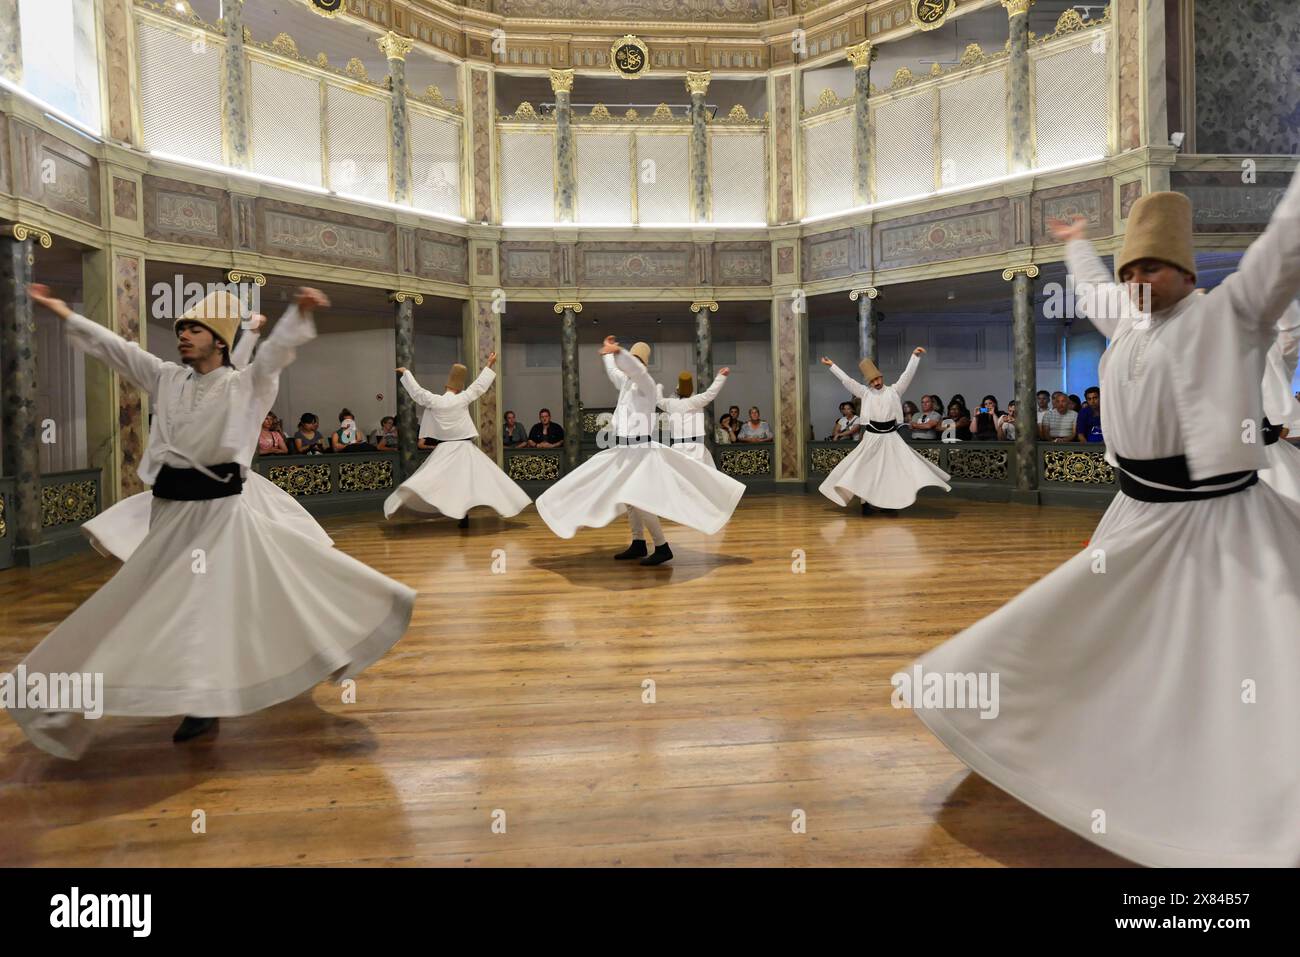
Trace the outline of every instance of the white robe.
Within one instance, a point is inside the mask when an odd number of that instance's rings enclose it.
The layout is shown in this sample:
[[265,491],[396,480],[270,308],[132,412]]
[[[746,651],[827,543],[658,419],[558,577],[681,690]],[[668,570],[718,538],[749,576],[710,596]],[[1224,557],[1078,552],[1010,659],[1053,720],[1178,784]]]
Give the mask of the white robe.
[[[237,494],[211,500],[183,501],[153,498],[148,534],[114,576],[41,641],[23,662],[29,674],[102,674],[104,715],[224,717],[247,714],[296,696],[324,679],[353,677],[387,651],[406,632],[416,592],[344,554],[275,522]],[[296,348],[316,335],[312,320],[291,308],[273,329],[247,370],[223,367],[203,375],[158,358],[91,321],[75,316],[66,320],[73,343],[149,394],[155,418],[140,470],[141,478],[152,484],[162,463],[184,468],[251,461],[259,424],[277,391],[280,371],[293,360]],[[103,720],[91,720],[61,701],[47,707],[7,709],[34,744],[62,758],[80,757]]]
[[[1300,438],[1300,405],[1292,390],[1292,383],[1300,356],[1300,304],[1293,303],[1278,324],[1277,338],[1266,357],[1266,375],[1263,384],[1263,410],[1270,423],[1290,430],[1290,439]],[[1268,468],[1260,470],[1260,480],[1266,482],[1285,498],[1300,508],[1300,447],[1284,438],[1265,448]]]
[[401,381],[414,401],[423,409],[420,436],[437,439],[439,443],[411,477],[401,484],[385,501],[384,512],[386,519],[401,513],[425,517],[441,515],[459,519],[464,517],[473,506],[488,506],[504,517],[516,515],[531,503],[528,495],[473,443],[479,434],[469,414],[469,405],[486,392],[495,379],[495,371],[489,367],[484,369],[470,386],[457,394],[449,390],[440,396],[420,387],[411,372],[405,372]]
[[901,397],[914,377],[920,357],[914,353],[900,378],[893,384],[874,389],[849,377],[836,365],[829,368],[850,393],[861,398],[860,439],[849,454],[838,463],[819,487],[820,492],[838,505],[845,506],[856,496],[873,506],[888,509],[900,509],[911,505],[922,487],[938,487],[950,492],[949,475],[915,452],[897,432],[882,433],[872,432],[866,425],[871,421],[901,423],[903,419]]
[[681,439],[706,435],[706,423],[703,411],[718,395],[726,381],[726,376],[719,374],[706,391],[684,398],[675,395],[667,396],[663,394],[662,385],[658,385],[658,396],[657,407],[668,414],[673,450],[691,457],[710,468],[717,468],[705,442],[682,442]]
[[[1231,494],[1194,501],[1148,502],[1118,493],[1086,548],[997,611],[919,659],[927,674],[1000,676],[999,713],[991,720],[969,707],[921,708],[917,716],[969,767],[1052,820],[1122,857],[1151,866],[1295,866],[1300,864],[1300,600],[1295,570],[1300,564],[1300,516],[1265,482]],[[1243,419],[1258,422],[1263,361],[1277,318],[1300,290],[1300,193],[1296,179],[1264,235],[1244,255],[1239,270],[1209,295],[1190,297],[1140,323],[1099,310],[1089,318],[1111,341],[1100,365],[1107,453],[1141,460],[1186,454],[1194,480],[1248,468],[1263,459],[1262,445],[1243,442]],[[1066,252],[1075,280],[1108,282],[1110,278],[1087,243],[1074,242]]]
[[[571,539],[580,527],[603,527],[632,508],[712,535],[725,526],[745,490],[743,484],[655,441],[640,445],[605,448],[547,489],[535,502],[539,514],[556,535]],[[625,377],[612,421],[614,435],[632,437],[648,435],[656,418],[657,386],[641,361],[624,350],[612,356],[618,372]]]
[[[153,503],[152,491],[144,491],[123,499],[82,525],[81,531],[100,554],[125,562],[144,539],[149,527]],[[261,512],[274,522],[291,528],[327,546],[333,546],[333,541],[320,525],[293,496],[252,469],[246,472],[242,494],[249,506]],[[238,339],[230,355],[235,370],[247,368],[260,333],[247,329]]]

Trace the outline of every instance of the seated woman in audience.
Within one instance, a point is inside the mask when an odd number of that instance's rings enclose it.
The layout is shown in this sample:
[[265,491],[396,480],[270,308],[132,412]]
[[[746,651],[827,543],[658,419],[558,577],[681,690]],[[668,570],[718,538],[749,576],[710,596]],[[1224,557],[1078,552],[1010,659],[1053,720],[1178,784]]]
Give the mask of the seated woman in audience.
[[960,441],[966,441],[971,439],[970,422],[970,416],[960,395],[958,395],[949,403],[947,416],[942,423],[942,436],[945,440],[950,438]]
[[912,415],[907,421],[908,425],[904,432],[905,437],[909,436],[915,440],[929,441],[939,439],[942,426],[942,416],[938,410],[943,407],[939,403],[938,397],[933,395],[925,395],[922,399],[922,410]]
[[375,451],[376,447],[367,441],[365,436],[357,426],[354,414],[348,409],[344,408],[339,414],[340,427],[331,435],[330,444],[333,452],[352,451]]
[[840,416],[835,423],[830,441],[857,441],[860,433],[860,422],[851,402],[845,401],[839,405]]
[[1016,400],[1009,400],[1005,413],[998,417],[996,425],[998,438],[1005,441],[1014,441],[1016,437],[1016,412],[1017,404]]
[[719,419],[719,423],[715,430],[715,442],[718,444],[734,444],[736,440],[735,434],[730,413],[724,413]]
[[983,399],[979,408],[976,412],[972,426],[972,438],[978,440],[992,440],[997,438],[997,421],[1003,413],[998,408],[996,397],[987,394]]
[[394,416],[386,416],[381,419],[380,430],[374,435],[374,444],[379,451],[398,451],[398,435]]
[[910,423],[912,417],[918,414],[920,410],[914,402],[909,400],[903,402],[903,423]]
[[762,420],[758,407],[751,407],[749,411],[749,420],[743,425],[738,434],[738,441],[752,443],[773,441],[775,435],[766,421]]
[[258,455],[287,454],[288,449],[284,436],[279,427],[279,420],[271,411],[263,419],[258,441]]
[[301,416],[298,428],[293,437],[294,450],[299,454],[320,454],[327,451],[329,447],[325,437],[319,431],[319,420],[315,414],[308,412]]

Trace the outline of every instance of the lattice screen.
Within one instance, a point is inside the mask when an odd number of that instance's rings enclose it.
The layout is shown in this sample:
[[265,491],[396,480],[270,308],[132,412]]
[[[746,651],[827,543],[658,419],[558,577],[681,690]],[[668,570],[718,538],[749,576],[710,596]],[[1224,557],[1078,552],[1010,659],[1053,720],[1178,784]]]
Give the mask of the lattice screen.
[[320,82],[316,79],[250,59],[249,92],[249,131],[253,170],[261,174],[315,186],[321,186],[322,159],[321,150],[321,103]]
[[409,114],[412,162],[412,204],[419,208],[449,216],[461,215],[460,177],[461,173],[460,126],[456,123],[410,109]]
[[516,131],[500,129],[500,160],[499,167],[502,221],[507,222],[534,222],[549,223],[554,221],[554,149],[553,134],[549,132]]
[[855,152],[854,141],[854,117],[852,111],[830,119],[805,125],[803,132],[804,213],[809,217],[847,209],[854,205]]
[[638,222],[643,223],[687,223],[691,220],[689,186],[689,137],[685,135],[638,133],[636,138]]
[[940,183],[945,188],[956,187],[1005,175],[1007,171],[1006,100],[1005,68],[981,75],[964,78],[956,84],[942,87],[940,93]]
[[1107,52],[1094,50],[1092,43],[1084,43],[1063,51],[1036,57],[1031,61],[1035,76],[1037,167],[1055,166],[1107,153],[1109,112],[1107,90]]
[[883,103],[873,110],[873,153],[875,161],[875,201],[881,202],[934,192],[934,142],[933,125],[934,117],[933,94],[927,90]]
[[575,137],[576,218],[579,223],[632,223],[631,190],[631,133],[600,132],[596,133],[578,133]]
[[224,47],[204,36],[202,45],[193,38],[137,20],[137,49],[140,79],[140,104],[143,139],[146,148],[170,153],[213,164],[223,164],[220,82]]
[[766,223],[766,139],[763,133],[723,133],[710,130],[712,204],[713,222]]
[[357,93],[327,84],[326,101],[326,130],[328,161],[328,186],[335,191],[381,201],[389,201],[388,105],[382,98]]

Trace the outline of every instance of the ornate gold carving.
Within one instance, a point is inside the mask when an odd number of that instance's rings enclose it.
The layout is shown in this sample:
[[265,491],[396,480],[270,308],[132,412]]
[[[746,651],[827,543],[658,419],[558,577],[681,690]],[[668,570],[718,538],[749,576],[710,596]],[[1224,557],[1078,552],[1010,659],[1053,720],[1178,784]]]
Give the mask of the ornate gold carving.
[[719,308],[717,301],[707,300],[697,301],[691,303],[690,309],[692,313],[699,313],[703,308],[712,313],[716,313]]
[[317,66],[327,69],[332,69],[327,54],[319,51],[314,61]]
[[370,82],[370,78],[362,61],[358,57],[353,57],[348,61],[344,72],[349,76],[363,81]]
[[42,248],[52,248],[52,239],[49,233],[32,225],[21,223],[14,223],[9,229],[15,240],[22,241],[28,239],[30,235],[34,235],[38,240]]
[[315,13],[323,17],[334,19],[343,9],[343,0],[305,0],[308,7]]
[[661,120],[672,120],[673,118],[671,110],[666,103],[662,102],[654,109],[651,119],[656,121]]
[[78,482],[64,483],[41,487],[41,498],[42,527],[77,523],[91,519],[96,515],[97,483],[94,479]]
[[591,119],[602,119],[607,120],[612,118],[608,109],[603,103],[596,103],[593,107],[589,115]]
[[879,290],[874,287],[864,287],[850,290],[849,297],[851,301],[857,301],[864,293],[868,299],[875,300],[879,295]]
[[555,314],[560,314],[566,309],[571,309],[576,313],[581,313],[583,309],[582,303],[575,301],[557,301],[553,306],[553,310]]
[[400,36],[390,29],[376,41],[381,51],[387,59],[405,60],[406,55],[412,50],[414,41],[412,39]]
[[962,478],[1002,480],[1007,478],[1008,464],[1008,451],[1004,448],[953,448],[948,450],[948,472],[955,477]]
[[636,121],[639,116],[638,112],[633,108],[629,108],[624,115],[624,119],[630,121]]
[[843,447],[832,447],[816,446],[810,449],[810,472],[818,474],[829,473],[853,450],[854,446],[850,443],[847,448]]
[[506,119],[536,121],[542,119],[529,101],[524,101],[519,104],[514,114],[508,117],[502,117]]
[[1006,10],[1009,18],[1021,14],[1027,14],[1034,1],[1035,0],[1000,0],[1001,4]]
[[706,93],[711,80],[711,71],[700,71],[698,72],[687,72],[685,81],[688,92],[693,95],[698,93],[702,95]]
[[847,47],[845,51],[846,58],[850,61],[855,70],[868,67],[876,55],[874,47],[870,41],[863,42]]
[[513,481],[551,481],[560,478],[560,457],[557,453],[535,452],[517,453],[513,452],[505,456],[507,474]]
[[739,449],[724,446],[719,448],[720,470],[725,474],[736,476],[758,476],[771,475],[773,470],[772,451],[770,447]]
[[253,36],[249,27],[245,26],[242,29],[242,42],[246,44],[254,42]]
[[923,458],[930,462],[937,467],[940,467],[940,449],[927,447],[921,448],[913,447],[914,451]]
[[197,16],[188,0],[171,0],[167,5],[171,7],[178,13],[188,18],[197,19]]
[[1048,481],[1076,484],[1099,485],[1114,485],[1116,481],[1114,471],[1106,461],[1102,452],[1090,450],[1069,450],[1047,448],[1043,449],[1043,480]]
[[399,290],[394,292],[389,296],[390,300],[400,303],[405,301],[410,298],[418,305],[423,303],[424,299],[422,293]]
[[265,276],[261,274],[252,272],[242,272],[233,269],[227,272],[227,281],[238,284],[246,280],[251,280],[258,286],[265,286],[267,281]]
[[275,51],[294,58],[298,58],[298,51],[295,40],[287,33],[281,32],[271,41],[270,48]]
[[966,46],[958,66],[965,67],[969,67],[985,61],[988,57],[978,43],[972,42]]
[[314,464],[276,465],[269,468],[268,479],[283,490],[296,497],[323,494],[329,494],[332,490],[330,475],[330,467],[328,463]]
[[943,69],[939,62],[935,61],[931,65],[929,72],[929,76],[939,76],[943,74]]
[[553,92],[557,93],[570,93],[572,89],[575,74],[573,69],[550,69],[549,74],[550,82]]
[[909,5],[910,21],[921,30],[933,30],[943,25],[954,9],[956,0],[910,0]]
[[735,104],[727,114],[727,119],[736,122],[746,122],[751,120],[745,108],[742,104]]
[[1007,268],[1002,273],[1002,277],[1005,281],[1009,281],[1013,279],[1016,274],[1023,273],[1032,279],[1038,276],[1040,271],[1038,266],[1034,264],[1027,264]]
[[650,58],[647,45],[634,35],[625,35],[612,42],[609,55],[609,63],[612,70],[622,77],[632,79],[638,78],[648,71]]
[[371,491],[393,488],[393,463],[389,458],[379,460],[341,461],[339,465],[339,492]]
[[916,77],[908,67],[904,66],[899,68],[895,73],[890,89],[895,90],[911,85],[915,82]]

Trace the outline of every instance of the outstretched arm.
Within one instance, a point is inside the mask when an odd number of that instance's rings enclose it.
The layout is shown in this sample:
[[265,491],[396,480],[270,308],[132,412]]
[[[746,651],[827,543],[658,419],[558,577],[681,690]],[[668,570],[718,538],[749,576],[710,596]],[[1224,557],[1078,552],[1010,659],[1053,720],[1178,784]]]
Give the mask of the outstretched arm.
[[831,372],[844,386],[852,394],[859,397],[865,398],[868,390],[865,385],[853,379],[846,374],[826,356],[821,360],[824,365],[828,366]]
[[277,391],[280,371],[294,361],[298,347],[316,337],[314,319],[315,310],[329,307],[329,300],[319,290],[303,287],[297,291],[294,304],[289,307],[261,346],[247,370],[252,375],[256,388],[260,391]]
[[1281,202],[1276,208],[1264,233],[1246,250],[1235,273],[1231,274],[1206,297],[1226,296],[1231,304],[1233,313],[1252,331],[1262,336],[1272,334],[1274,325],[1300,293],[1300,170],[1297,170]]
[[100,360],[132,384],[151,395],[155,393],[158,378],[166,362],[103,326],[75,313],[63,301],[53,297],[48,286],[34,283],[27,288],[29,296],[33,302],[46,308],[63,320],[71,342],[79,350]]
[[231,352],[231,363],[238,370],[245,369],[249,365],[256,344],[261,335],[260,330],[267,318],[259,313],[251,317],[247,327],[243,328]]
[[722,368],[709,388],[693,397],[691,401],[694,409],[703,409],[715,399],[726,383],[730,368]]
[[905,392],[910,385],[919,366],[920,357],[927,351],[921,347],[917,347],[913,352],[904,371],[892,387],[899,394]]
[[1077,301],[1080,310],[1105,337],[1114,338],[1129,299],[1127,290],[1120,284],[1115,283],[1112,275],[1085,237],[1087,225],[1086,217],[1076,216],[1069,223],[1056,219],[1050,220],[1048,226],[1053,238],[1066,244],[1066,261],[1070,275],[1074,277]]
[[400,382],[417,405],[427,408],[434,405],[438,397],[431,392],[421,387],[411,372],[403,367],[399,367],[398,371],[401,377]]
[[621,391],[627,380],[627,376],[618,369],[612,354],[605,354],[602,358],[603,363],[608,376],[615,389]]
[[466,405],[483,395],[495,380],[496,374],[490,365],[485,367],[475,380],[460,396]]
[[655,395],[655,382],[646,368],[639,359],[631,355],[625,350],[621,349],[613,354],[613,360],[618,370],[640,390],[651,395]]

